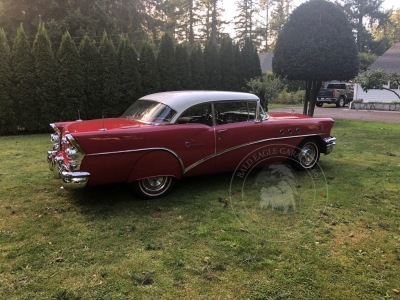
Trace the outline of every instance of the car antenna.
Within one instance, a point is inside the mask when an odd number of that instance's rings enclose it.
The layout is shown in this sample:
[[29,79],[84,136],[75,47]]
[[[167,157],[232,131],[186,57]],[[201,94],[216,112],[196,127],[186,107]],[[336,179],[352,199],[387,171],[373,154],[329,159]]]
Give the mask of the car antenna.
[[80,117],[80,111],[78,109],[78,120],[76,121],[82,121]]
[[104,123],[104,115],[102,115],[102,129],[101,127],[100,131],[106,131],[106,129]]

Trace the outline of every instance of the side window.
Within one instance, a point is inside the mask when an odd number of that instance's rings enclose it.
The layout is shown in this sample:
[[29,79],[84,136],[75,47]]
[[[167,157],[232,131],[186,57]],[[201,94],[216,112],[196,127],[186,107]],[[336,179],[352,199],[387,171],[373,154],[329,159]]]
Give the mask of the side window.
[[399,85],[395,84],[394,85],[391,81],[390,84],[390,89],[395,89],[396,91],[399,87]]
[[230,101],[228,102],[218,102],[214,103],[214,108],[216,117],[216,121],[217,125],[227,124],[231,123],[244,122],[254,120],[256,116],[256,101]]
[[181,115],[177,120],[177,124],[188,124],[197,123],[204,124],[209,126],[213,126],[212,116],[211,103],[205,103],[201,104],[195,105],[189,108],[181,114]]

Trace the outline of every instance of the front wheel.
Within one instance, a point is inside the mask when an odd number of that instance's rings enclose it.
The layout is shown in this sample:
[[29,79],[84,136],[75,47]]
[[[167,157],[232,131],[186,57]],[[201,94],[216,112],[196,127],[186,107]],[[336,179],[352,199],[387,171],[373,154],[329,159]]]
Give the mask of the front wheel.
[[317,102],[316,105],[318,107],[322,107],[323,106],[323,102]]
[[138,198],[143,199],[153,199],[162,197],[168,194],[173,188],[175,184],[176,180],[173,176],[160,176],[158,177],[154,177],[142,179],[132,183],[133,192]]
[[306,139],[300,143],[295,152],[293,167],[298,170],[304,170],[311,169],[318,163],[320,156],[320,152],[319,143],[314,139]]

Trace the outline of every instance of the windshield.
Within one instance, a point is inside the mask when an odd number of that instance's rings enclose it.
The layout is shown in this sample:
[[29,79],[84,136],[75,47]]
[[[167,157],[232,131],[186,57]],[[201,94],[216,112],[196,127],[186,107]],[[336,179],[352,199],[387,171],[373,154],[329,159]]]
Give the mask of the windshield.
[[267,113],[266,113],[262,107],[261,105],[260,108],[260,116],[261,120],[267,120],[269,117]]
[[148,123],[163,124],[169,124],[172,119],[177,112],[172,109],[166,105],[155,101],[145,100],[138,100],[128,108],[122,116],[122,117]]

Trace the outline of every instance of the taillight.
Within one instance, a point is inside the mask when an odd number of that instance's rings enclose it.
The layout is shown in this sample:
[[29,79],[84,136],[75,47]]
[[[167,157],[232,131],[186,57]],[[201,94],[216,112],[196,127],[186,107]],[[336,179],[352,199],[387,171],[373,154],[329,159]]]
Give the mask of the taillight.
[[64,147],[65,153],[69,160],[70,166],[72,170],[79,170],[83,159],[85,155],[85,153],[78,143],[73,137],[71,134],[67,134],[63,139],[64,140],[65,139]]
[[336,94],[336,90],[333,90],[333,91],[332,95],[335,96]]

